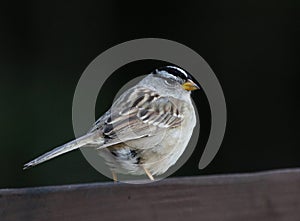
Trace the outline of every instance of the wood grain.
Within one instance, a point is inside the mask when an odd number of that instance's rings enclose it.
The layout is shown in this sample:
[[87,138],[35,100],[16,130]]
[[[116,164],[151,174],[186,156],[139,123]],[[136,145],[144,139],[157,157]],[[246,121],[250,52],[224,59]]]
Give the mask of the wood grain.
[[134,220],[203,220],[207,221],[224,220],[232,221],[261,220],[289,220],[293,221],[300,220],[300,169],[293,169],[250,174],[245,174],[176,178],[172,178],[150,184],[137,185],[106,183],[63,186],[41,187],[17,189],[0,189],[0,221],[19,220],[23,221],[30,220],[46,221],[59,220]]

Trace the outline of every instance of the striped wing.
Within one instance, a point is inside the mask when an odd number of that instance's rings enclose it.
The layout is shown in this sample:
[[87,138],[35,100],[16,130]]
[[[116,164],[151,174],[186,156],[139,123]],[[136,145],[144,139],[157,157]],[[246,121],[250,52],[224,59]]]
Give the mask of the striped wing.
[[90,132],[99,131],[105,139],[105,143],[102,147],[108,146],[122,142],[148,136],[162,132],[168,128],[172,127],[176,127],[180,125],[183,119],[182,113],[182,103],[173,98],[161,96],[154,91],[147,88],[139,87],[131,88],[126,92],[112,105],[111,109],[96,122]]

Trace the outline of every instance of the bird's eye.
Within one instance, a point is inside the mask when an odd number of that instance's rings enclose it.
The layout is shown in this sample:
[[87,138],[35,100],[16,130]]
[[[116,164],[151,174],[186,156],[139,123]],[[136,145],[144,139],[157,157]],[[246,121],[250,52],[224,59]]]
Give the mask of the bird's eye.
[[164,83],[169,87],[174,87],[174,82],[170,79],[166,79],[165,81],[164,79]]

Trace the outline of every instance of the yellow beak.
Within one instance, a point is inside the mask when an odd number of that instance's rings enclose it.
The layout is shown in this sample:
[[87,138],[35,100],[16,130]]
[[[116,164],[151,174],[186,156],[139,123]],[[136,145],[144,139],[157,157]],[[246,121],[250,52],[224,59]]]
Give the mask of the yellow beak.
[[188,80],[188,81],[182,84],[183,89],[189,91],[191,91],[196,90],[201,88],[196,84],[196,83],[191,80]]

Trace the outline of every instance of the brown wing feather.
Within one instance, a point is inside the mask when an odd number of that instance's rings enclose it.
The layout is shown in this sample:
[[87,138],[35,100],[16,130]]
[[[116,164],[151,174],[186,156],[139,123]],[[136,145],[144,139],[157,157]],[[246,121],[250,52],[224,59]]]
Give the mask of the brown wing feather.
[[106,139],[105,145],[100,148],[123,142],[151,135],[162,130],[180,125],[183,119],[181,114],[182,102],[178,102],[178,100],[162,96],[147,88],[137,87],[131,89],[124,94],[112,105],[111,109],[96,122],[90,132],[99,131]]

